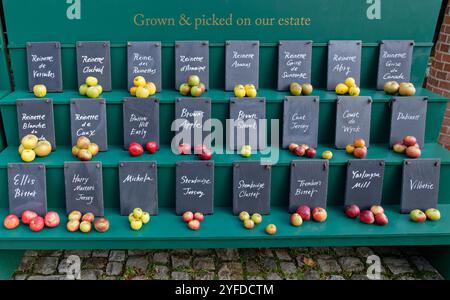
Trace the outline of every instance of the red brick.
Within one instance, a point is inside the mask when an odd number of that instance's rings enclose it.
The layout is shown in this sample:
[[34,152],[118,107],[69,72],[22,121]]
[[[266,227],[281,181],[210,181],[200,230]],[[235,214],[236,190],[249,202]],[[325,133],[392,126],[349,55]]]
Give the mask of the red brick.
[[450,48],[450,45],[448,44],[441,43],[440,46],[440,51],[445,52],[443,53],[448,53]]
[[445,89],[449,91],[450,91],[450,82],[446,81],[440,81],[438,87],[441,88]]
[[445,72],[450,72],[450,64],[443,64],[444,66],[442,70],[447,71]]
[[448,73],[446,72],[439,71],[435,71],[436,73],[435,77],[439,80],[447,80],[447,77]]
[[[445,64],[441,62],[433,61],[432,64],[432,68],[430,68],[430,72],[432,70],[438,70],[445,71]],[[450,68],[450,63],[449,65],[449,70]]]

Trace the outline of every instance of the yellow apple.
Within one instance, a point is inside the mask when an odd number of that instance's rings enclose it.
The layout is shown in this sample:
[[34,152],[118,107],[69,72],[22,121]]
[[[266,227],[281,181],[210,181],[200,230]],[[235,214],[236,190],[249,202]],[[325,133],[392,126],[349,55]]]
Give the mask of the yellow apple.
[[86,84],[82,84],[79,88],[79,93],[80,95],[85,96],[87,92],[87,90],[89,86]]
[[97,98],[99,97],[101,93],[99,88],[97,87],[99,86],[90,86],[87,90],[86,95],[88,96],[86,97],[93,98]]
[[138,87],[134,86],[130,88],[130,92],[131,96],[136,96],[136,92],[137,88]]
[[148,98],[150,94],[150,92],[148,88],[144,86],[139,86],[136,91],[136,97],[139,98]]
[[98,85],[98,80],[97,78],[92,76],[88,76],[85,81],[86,84],[90,87],[92,87]]
[[145,86],[146,82],[146,79],[142,76],[136,76],[133,81],[133,82],[136,87]]
[[345,79],[344,84],[348,87],[350,88],[356,86],[356,82],[354,78],[353,77],[349,77]]
[[25,149],[22,151],[21,158],[24,162],[31,162],[35,159],[36,155],[34,151],[30,149]]
[[43,141],[39,141],[35,149],[34,148],[35,154],[39,157],[43,157],[47,156],[51,153],[52,149],[51,143],[45,140],[41,140]]
[[352,96],[359,96],[360,94],[360,88],[356,86],[352,86],[349,90],[349,95]]
[[253,98],[257,96],[257,92],[255,88],[250,88],[246,90],[246,96],[249,97]]
[[336,93],[342,95],[347,94],[349,90],[349,88],[346,84],[340,83],[336,86],[335,91]]
[[37,137],[38,136],[36,136],[32,134],[28,134],[22,138],[21,143],[25,149],[34,149],[37,145],[39,141]]
[[145,85],[149,91],[149,96],[151,96],[155,94],[156,92],[156,85],[152,82],[147,82]]
[[19,154],[22,154],[23,150],[25,149],[23,145],[21,143],[18,149]]
[[142,228],[143,224],[141,220],[133,220],[130,224],[131,228],[136,231],[138,231]]
[[33,89],[34,95],[39,98],[45,97],[47,92],[46,86],[42,84],[38,84],[33,87]]
[[149,223],[149,222],[151,218],[150,214],[147,212],[143,212],[141,219],[142,223],[145,224]]

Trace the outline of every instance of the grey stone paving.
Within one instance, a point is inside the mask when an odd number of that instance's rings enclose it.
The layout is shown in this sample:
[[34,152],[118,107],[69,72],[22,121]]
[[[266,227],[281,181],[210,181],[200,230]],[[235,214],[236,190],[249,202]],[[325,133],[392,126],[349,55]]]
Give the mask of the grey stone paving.
[[144,250],[93,250],[51,251],[27,251],[12,278],[16,280],[66,280],[67,269],[74,268],[68,257],[78,256],[81,266],[77,279],[86,280],[138,280],[155,279],[159,280],[176,279],[197,279],[202,280],[221,279],[238,280],[242,279],[253,280],[269,279],[274,280],[292,279],[315,280],[368,280],[367,271],[371,263],[366,259],[372,255],[377,255],[381,264],[378,268],[381,272],[380,279],[404,280],[414,280],[421,279],[430,280],[443,279],[433,266],[413,247],[344,247],[336,248],[324,247],[320,248],[251,249],[210,249]]

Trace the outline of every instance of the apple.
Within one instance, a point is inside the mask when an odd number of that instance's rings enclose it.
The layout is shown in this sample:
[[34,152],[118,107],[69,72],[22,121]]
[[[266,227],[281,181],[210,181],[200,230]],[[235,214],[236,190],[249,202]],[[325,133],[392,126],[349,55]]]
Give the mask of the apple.
[[26,225],[29,225],[32,220],[38,216],[38,214],[36,212],[28,210],[26,210],[22,213],[21,220],[22,218],[22,223]]
[[184,83],[180,85],[179,90],[180,94],[184,95],[185,96],[189,95],[190,93],[190,89],[191,89],[189,85],[186,83]]
[[345,85],[350,88],[353,87],[357,86],[356,85],[356,80],[352,77],[347,77],[344,82]]
[[355,148],[354,153],[353,153],[356,158],[358,158],[362,159],[366,157],[367,155],[367,148],[365,147],[361,148]]
[[311,217],[311,210],[309,206],[305,205],[302,205],[297,208],[296,213],[300,215],[303,221],[309,221]]
[[399,94],[402,96],[414,96],[416,92],[416,89],[412,83],[401,83],[399,87]]
[[134,218],[139,220],[139,218],[140,220],[143,214],[143,210],[140,208],[135,208],[133,211],[133,216]]
[[253,98],[257,96],[257,90],[254,88],[248,88],[250,89],[246,89],[246,96],[250,98]]
[[425,213],[428,219],[432,221],[437,221],[441,219],[441,214],[439,210],[435,208],[430,208],[426,210]]
[[146,79],[142,76],[136,76],[133,80],[133,82],[134,86],[138,87],[140,86],[144,86],[146,83]]
[[302,94],[306,96],[311,95],[313,91],[313,86],[309,83],[304,83],[301,85],[302,89]]
[[87,150],[93,155],[91,156],[96,156],[98,154],[99,150],[99,146],[95,143],[90,143],[90,144]]
[[149,213],[147,212],[143,212],[142,216],[140,220],[141,220],[143,224],[146,224],[150,222],[151,217]]
[[294,143],[290,143],[288,147],[289,151],[294,152],[297,147],[299,147],[299,145]]
[[393,148],[394,152],[399,153],[405,153],[405,152],[407,148],[406,144],[405,146],[401,140],[400,142],[396,142],[393,146]]
[[130,155],[135,157],[139,156],[143,154],[144,150],[142,146],[143,145],[141,145],[137,143],[131,143],[129,146],[128,151]]
[[373,213],[369,210],[363,210],[360,214],[360,220],[362,223],[369,224],[373,224],[375,221],[375,217]]
[[204,220],[204,216],[203,213],[199,212],[196,212],[194,215],[194,219],[200,221],[198,222],[202,222]]
[[88,76],[87,78],[86,76],[85,83],[89,86],[94,86],[98,85],[98,80],[97,78],[92,76]]
[[234,93],[236,97],[240,98],[245,97],[246,93],[245,87],[241,84],[239,84],[234,87]]
[[293,96],[300,96],[302,92],[302,88],[300,84],[296,82],[292,82],[290,85],[290,91]]
[[203,94],[206,90],[206,86],[202,83],[201,83],[197,86],[201,89],[201,90]]
[[355,218],[359,216],[360,214],[360,209],[357,205],[353,204],[346,207],[345,208],[345,214],[350,218]]
[[408,147],[411,146],[416,146],[414,145],[418,142],[417,141],[416,137],[412,136],[405,136],[403,139],[403,144]]
[[302,145],[298,145],[304,148],[305,150],[305,151],[309,149],[310,148],[309,145],[305,144],[300,144]]
[[16,228],[19,226],[20,222],[19,218],[15,215],[13,214],[9,214],[11,215],[6,216],[3,223],[5,228],[11,230]]
[[76,146],[73,146],[72,149],[72,155],[77,157],[79,153],[80,149]]
[[25,149],[30,149],[30,150],[34,149],[37,145],[39,141],[37,137],[38,136],[36,136],[32,134],[27,134],[29,135],[25,135],[21,140],[21,143]]
[[192,230],[199,230],[200,228],[200,222],[197,220],[195,219],[188,222],[188,228]]
[[296,156],[301,156],[301,157],[305,155],[306,151],[306,149],[300,145],[301,146],[299,146],[295,149],[294,154],[298,155]]
[[370,211],[375,215],[379,214],[383,214],[384,212],[384,210],[382,206],[378,205],[373,205],[372,207],[371,205]]
[[88,161],[92,160],[92,153],[87,149],[80,149],[77,156],[80,161]]
[[42,217],[38,216],[32,220],[31,221],[29,225],[30,229],[35,232],[39,232],[40,231],[44,228],[45,224],[44,219]]
[[88,85],[86,84],[82,84],[81,86],[80,84],[79,90],[79,94],[83,96],[86,96],[87,90],[88,89]]
[[243,221],[243,224],[246,229],[253,229],[255,225],[254,221],[250,219],[247,219]]
[[86,96],[90,98],[98,98],[100,96],[101,92],[101,90],[97,87],[99,86],[89,86],[86,92]]
[[25,149],[23,145],[21,144],[20,143],[18,150],[19,155],[23,154],[22,153]]
[[36,155],[36,153],[32,150],[28,149],[24,149],[22,152],[21,157],[22,161],[27,162],[31,162],[35,159]]
[[90,222],[86,221],[82,221],[79,226],[80,231],[84,233],[89,233],[92,229],[92,224]]
[[149,96],[153,96],[156,92],[156,85],[152,82],[146,82],[145,86],[149,92]]
[[296,226],[296,227],[301,226],[303,222],[302,217],[297,213],[295,213],[291,215],[290,220],[291,225]]
[[132,86],[134,87],[131,87],[129,91],[131,96],[136,96],[137,87],[136,86]]
[[388,94],[396,94],[399,90],[399,86],[398,82],[394,81],[389,81],[384,84],[384,91]]
[[45,215],[44,220],[45,226],[50,228],[54,228],[60,225],[60,218],[57,212],[49,212]]
[[387,225],[389,221],[388,222],[388,218],[384,213],[380,213],[375,215],[375,223],[381,226]]
[[66,226],[67,230],[70,232],[75,232],[79,230],[80,224],[79,220],[69,220]]
[[188,75],[187,81],[188,85],[192,87],[194,86],[198,86],[200,84],[200,80],[199,76],[195,75],[190,75],[189,77]]
[[101,232],[105,232],[109,230],[110,224],[108,219],[103,217],[99,218],[94,222],[94,227],[96,231]]
[[327,213],[325,209],[320,207],[317,207],[312,210],[312,216],[314,221],[318,222],[322,222],[326,221],[327,217]]
[[34,85],[33,90],[34,95],[39,98],[41,98],[45,97],[47,93],[47,89],[45,85],[41,84],[36,84],[38,85]]
[[277,229],[276,225],[272,224],[268,224],[265,229],[266,233],[270,235],[275,235],[277,230]]
[[246,157],[250,157],[252,153],[252,150],[250,145],[245,145],[243,146],[242,147],[240,153],[241,156]]
[[206,150],[205,148],[202,153],[197,156],[202,160],[211,160],[213,155],[212,151],[210,150]]
[[262,218],[261,214],[257,213],[253,213],[255,214],[252,214],[251,219],[255,224],[260,224],[262,222]]
[[239,218],[242,222],[243,221],[250,219],[250,216],[248,212],[244,211],[243,211],[239,214]]
[[353,145],[356,148],[362,148],[366,146],[366,144],[365,140],[361,138],[358,138],[354,140]]
[[426,214],[422,211],[418,209],[415,209],[410,212],[410,219],[415,222],[425,222],[427,218]]
[[192,86],[190,92],[191,96],[196,97],[200,97],[203,93],[203,91],[201,87],[197,86]]
[[333,155],[333,153],[331,151],[327,150],[322,153],[322,158],[325,159],[329,160],[332,159]]
[[179,144],[178,149],[179,154],[184,155],[192,154],[191,153],[191,145],[186,143],[181,143],[183,144]]
[[354,145],[350,144],[347,144],[345,149],[346,151],[346,153],[351,154],[353,154],[355,149]]
[[50,143],[48,141],[44,140],[40,141],[39,141],[35,149],[34,150],[35,154],[39,157],[44,157],[48,156],[51,152],[52,151],[52,147]]
[[84,136],[80,136],[77,140],[76,145],[77,148],[82,149],[88,149],[91,142],[89,138]]
[[210,149],[205,145],[201,144],[197,145],[194,148],[194,153],[197,154],[201,154],[203,151],[208,150]]
[[359,96],[360,94],[360,88],[356,86],[353,86],[349,88],[349,95],[352,96]]
[[316,149],[312,148],[308,148],[306,151],[306,156],[310,158],[314,158],[316,155]]
[[83,215],[81,220],[84,221],[90,222],[90,223],[94,222],[95,217],[93,213],[87,212],[89,213],[87,213]]
[[157,142],[153,141],[149,141],[151,142],[146,143],[145,147],[148,152],[152,154],[156,152],[158,150],[158,146]]
[[80,221],[82,217],[82,215],[80,211],[73,211],[68,215],[68,219],[71,220],[75,220]]
[[188,223],[189,222],[193,220],[194,218],[194,214],[190,211],[186,211],[188,212],[185,212],[182,216],[183,221]]
[[421,152],[420,148],[413,146],[411,146],[407,148],[405,154],[410,158],[419,158],[421,156]]

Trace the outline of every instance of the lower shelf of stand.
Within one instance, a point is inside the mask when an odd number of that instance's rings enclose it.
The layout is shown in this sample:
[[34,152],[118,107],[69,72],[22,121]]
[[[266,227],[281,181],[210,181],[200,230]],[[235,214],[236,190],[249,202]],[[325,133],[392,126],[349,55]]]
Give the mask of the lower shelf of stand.
[[[341,207],[336,206],[328,207],[328,220],[322,224],[312,221],[306,222],[300,227],[294,227],[289,224],[289,215],[284,207],[272,207],[271,214],[263,217],[263,222],[252,230],[248,230],[243,227],[237,216],[232,215],[230,207],[216,207],[215,214],[206,216],[200,231],[191,231],[174,212],[172,208],[161,208],[158,216],[152,217],[150,223],[144,226],[141,231],[130,230],[127,216],[120,216],[117,209],[107,209],[105,213],[110,222],[110,230],[105,233],[92,232],[87,234],[79,232],[72,233],[67,231],[65,227],[66,220],[63,210],[57,210],[62,218],[62,222],[59,227],[52,229],[46,229],[37,233],[31,231],[27,226],[23,225],[13,231],[0,228],[0,249],[107,249],[146,248],[204,248],[237,247],[241,248],[252,247],[289,247],[312,246],[405,245],[450,245],[450,204],[439,205],[443,218],[437,222],[428,221],[424,223],[417,223],[410,221],[408,215],[398,214],[398,206],[384,206],[390,222],[387,226],[382,226],[362,224],[357,220],[347,218],[342,211]],[[276,235],[270,236],[264,232],[265,226],[270,223],[276,224],[278,230]],[[9,212],[4,207],[0,212],[0,216],[4,216]]]

